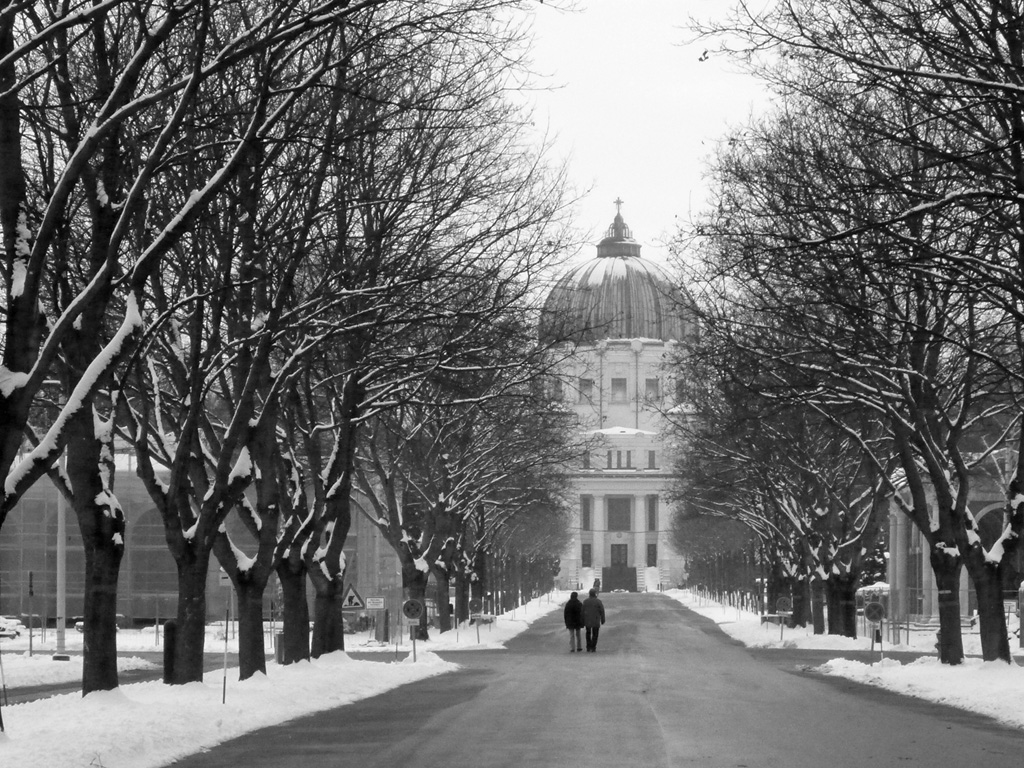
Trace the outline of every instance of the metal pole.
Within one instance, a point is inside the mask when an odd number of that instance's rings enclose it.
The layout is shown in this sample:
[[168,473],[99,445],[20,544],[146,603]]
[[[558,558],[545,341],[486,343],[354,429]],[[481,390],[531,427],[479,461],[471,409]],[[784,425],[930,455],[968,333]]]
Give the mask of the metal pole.
[[[7,706],[7,692],[6,681],[2,661],[2,654],[0,654],[0,686],[2,686],[2,704]],[[2,709],[0,709],[0,733],[4,733],[5,730],[2,715]]]
[[66,606],[66,581],[67,541],[66,530],[67,502],[63,494],[58,491],[57,496],[57,526],[56,571],[56,642],[57,652],[63,654],[65,650]]
[[222,704],[226,703],[227,668],[228,658],[228,634],[227,630],[230,619],[230,603],[228,608],[226,608],[224,638],[223,673],[222,696]]
[[29,579],[29,596],[28,600],[29,612],[28,630],[29,632],[29,656],[33,656],[33,640],[34,624],[33,599],[34,593],[33,572],[29,571],[28,575]]

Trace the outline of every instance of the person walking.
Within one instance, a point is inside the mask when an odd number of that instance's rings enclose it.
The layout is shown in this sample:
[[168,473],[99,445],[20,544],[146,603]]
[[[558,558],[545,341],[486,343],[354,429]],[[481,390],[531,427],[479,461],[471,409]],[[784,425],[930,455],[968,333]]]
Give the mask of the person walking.
[[585,627],[586,647],[587,652],[595,652],[601,625],[605,624],[605,610],[602,602],[597,597],[596,589],[590,589],[588,598],[582,602],[583,622]]
[[566,627],[569,631],[570,643],[570,652],[577,652],[583,650],[581,643],[581,630],[584,624],[583,617],[583,604],[578,598],[578,593],[573,591],[564,609],[564,618]]

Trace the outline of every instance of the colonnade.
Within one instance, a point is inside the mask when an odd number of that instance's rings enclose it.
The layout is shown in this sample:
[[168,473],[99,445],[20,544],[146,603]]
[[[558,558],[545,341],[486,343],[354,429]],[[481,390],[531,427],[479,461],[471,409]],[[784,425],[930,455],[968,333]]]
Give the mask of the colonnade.
[[662,531],[661,510],[659,506],[655,530],[649,530],[646,509],[646,499],[653,494],[643,493],[628,495],[631,500],[630,531],[608,531],[607,498],[624,498],[627,494],[593,494],[592,517],[590,530],[581,530],[581,544],[589,534],[592,547],[592,560],[590,565],[598,574],[603,567],[611,565],[611,544],[624,544],[628,547],[625,562],[618,564],[643,569],[647,567],[647,544],[657,544],[659,558],[662,553]]

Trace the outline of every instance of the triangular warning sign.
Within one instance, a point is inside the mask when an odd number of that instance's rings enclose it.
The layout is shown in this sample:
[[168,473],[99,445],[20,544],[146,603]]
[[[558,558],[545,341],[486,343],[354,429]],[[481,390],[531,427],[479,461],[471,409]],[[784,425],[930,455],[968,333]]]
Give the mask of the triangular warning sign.
[[354,588],[350,585],[344,595],[342,602],[342,609],[361,609],[365,607],[365,603],[363,599]]

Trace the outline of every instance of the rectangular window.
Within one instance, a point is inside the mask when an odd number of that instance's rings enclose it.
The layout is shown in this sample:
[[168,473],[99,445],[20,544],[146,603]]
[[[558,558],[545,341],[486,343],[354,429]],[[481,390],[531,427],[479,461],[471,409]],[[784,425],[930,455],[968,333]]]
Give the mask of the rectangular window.
[[592,567],[592,545],[588,543],[581,544],[581,567],[588,568]]
[[626,451],[626,465],[625,463],[626,468],[632,468],[631,453],[633,452],[629,451]]
[[647,378],[645,381],[645,398],[649,401],[656,401],[660,400],[660,383],[658,378]]
[[560,401],[564,399],[564,390],[562,380],[555,378],[551,384],[551,396],[553,400]]
[[690,401],[690,392],[685,380],[680,378],[675,381],[675,397],[676,403],[686,403]]
[[627,402],[627,378],[611,378],[611,401],[614,403],[622,403]]
[[589,452],[582,455],[582,467],[585,469],[591,469],[591,456]]
[[648,450],[648,469],[657,469],[656,458],[656,451],[652,450]]
[[610,449],[607,453],[607,468],[609,469],[613,468],[613,453]]
[[655,531],[658,529],[657,518],[658,511],[657,507],[658,497],[655,495],[650,495],[646,496],[647,528],[650,531]]
[[616,468],[622,468],[622,451],[616,451]]
[[592,530],[592,508],[593,500],[591,496],[581,496],[581,511],[580,515],[581,523],[581,530],[588,531]]
[[652,543],[647,545],[647,567],[657,567],[657,545]]
[[593,380],[588,378],[580,378],[578,382],[579,398],[579,402],[583,403],[592,401],[593,397]]
[[631,499],[627,497],[618,498],[612,497],[606,498],[607,512],[607,531],[631,531]]

